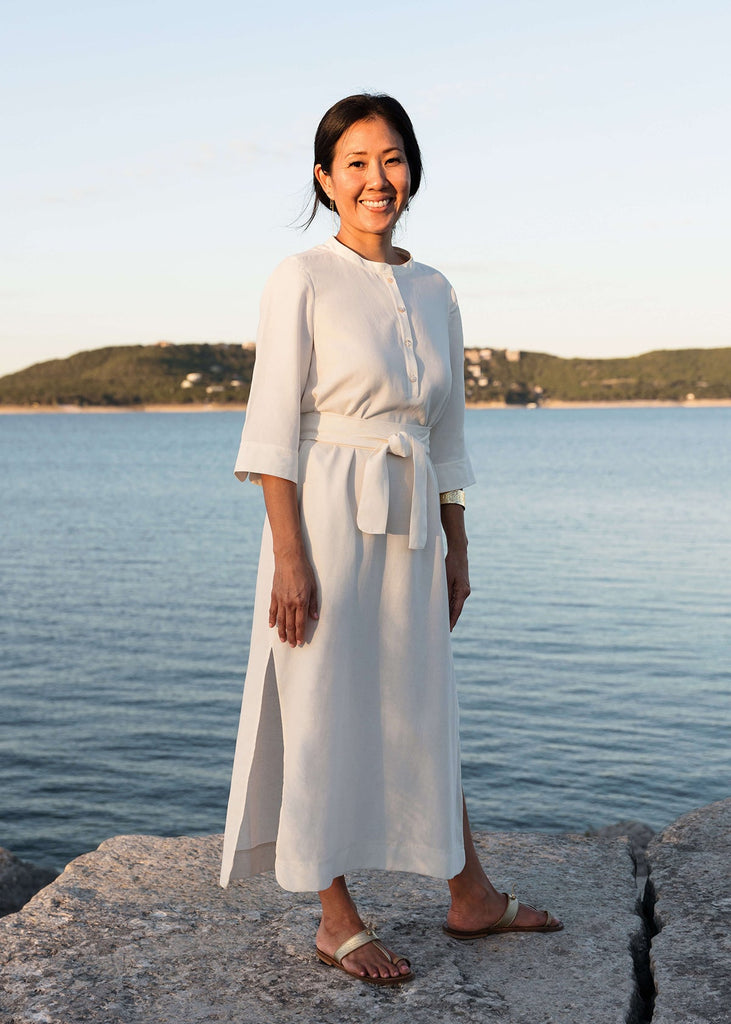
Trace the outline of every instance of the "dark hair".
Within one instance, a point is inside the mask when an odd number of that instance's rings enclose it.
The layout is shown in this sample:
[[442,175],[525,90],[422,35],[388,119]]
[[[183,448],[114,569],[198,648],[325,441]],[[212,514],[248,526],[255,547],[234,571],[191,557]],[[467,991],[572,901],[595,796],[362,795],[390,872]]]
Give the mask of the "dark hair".
[[[319,123],[314,139],[314,166],[320,164],[325,172],[330,173],[336,145],[341,136],[356,122],[381,117],[402,137],[411,179],[409,197],[415,196],[419,188],[422,176],[422,163],[420,150],[410,118],[401,104],[393,97],[383,94],[356,94],[340,100],[327,111]],[[311,213],[304,224],[305,229],[311,225],[317,213],[319,202],[329,209],[330,201],[313,172],[313,186],[314,196]]]

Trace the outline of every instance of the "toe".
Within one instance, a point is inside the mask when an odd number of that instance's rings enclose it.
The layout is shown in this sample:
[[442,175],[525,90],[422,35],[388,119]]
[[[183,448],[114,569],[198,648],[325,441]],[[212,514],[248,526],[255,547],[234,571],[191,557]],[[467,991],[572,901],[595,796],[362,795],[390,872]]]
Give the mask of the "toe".
[[357,950],[343,958],[342,965],[346,971],[362,978],[369,978],[375,981],[381,980],[386,981],[410,974],[410,967],[407,960],[389,951],[390,960],[386,958],[382,952],[376,948],[367,945],[361,950]]
[[520,903],[519,912],[516,916],[516,924],[525,927],[530,927],[545,926],[548,922],[550,915],[545,911],[540,911],[530,904],[524,903]]

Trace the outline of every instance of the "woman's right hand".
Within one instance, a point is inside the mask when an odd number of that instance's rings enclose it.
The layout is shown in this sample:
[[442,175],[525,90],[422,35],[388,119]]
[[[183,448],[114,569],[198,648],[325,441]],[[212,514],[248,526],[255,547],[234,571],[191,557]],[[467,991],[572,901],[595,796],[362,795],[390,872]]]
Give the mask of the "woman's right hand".
[[272,537],[275,566],[269,613],[269,627],[276,627],[281,641],[289,643],[291,647],[304,645],[308,618],[318,619],[318,588],[314,572],[306,553],[302,537],[296,484],[288,479],[262,474],[261,478]]
[[289,643],[291,647],[304,645],[306,627],[309,618],[318,619],[318,588],[313,570],[303,550],[275,555],[275,567],[269,613],[269,624],[272,628],[276,626],[280,641]]

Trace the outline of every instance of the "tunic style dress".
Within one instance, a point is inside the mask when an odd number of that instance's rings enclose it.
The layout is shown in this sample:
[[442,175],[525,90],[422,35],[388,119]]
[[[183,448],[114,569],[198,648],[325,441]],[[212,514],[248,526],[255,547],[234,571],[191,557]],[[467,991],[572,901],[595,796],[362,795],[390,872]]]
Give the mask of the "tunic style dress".
[[294,891],[322,890],[341,874],[361,867],[408,871],[450,879],[464,867],[458,712],[451,648],[439,494],[475,482],[464,444],[463,342],[459,312],[453,290],[440,272],[411,260],[397,266],[368,261],[333,239],[282,262],[271,277],[263,294],[252,387],[235,471],[238,479],[261,483],[261,473],[296,481],[304,542],[318,585],[319,620],[308,620],[305,646],[291,649],[267,623],[274,567],[270,526],[264,522],[251,641],[225,832],[221,884],[273,868],[282,887]]

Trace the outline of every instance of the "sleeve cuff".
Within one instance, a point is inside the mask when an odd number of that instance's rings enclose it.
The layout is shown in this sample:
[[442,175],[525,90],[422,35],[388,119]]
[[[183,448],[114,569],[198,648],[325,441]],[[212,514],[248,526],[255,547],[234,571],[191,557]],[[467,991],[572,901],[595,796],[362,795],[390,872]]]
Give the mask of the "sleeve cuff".
[[468,456],[465,455],[463,459],[434,465],[437,478],[439,492],[443,493],[451,490],[462,489],[475,483],[475,476]]
[[235,464],[234,473],[238,480],[244,481],[248,478],[254,484],[261,485],[261,474],[274,476],[290,480],[294,483],[298,483],[298,453],[270,444],[242,441]]

